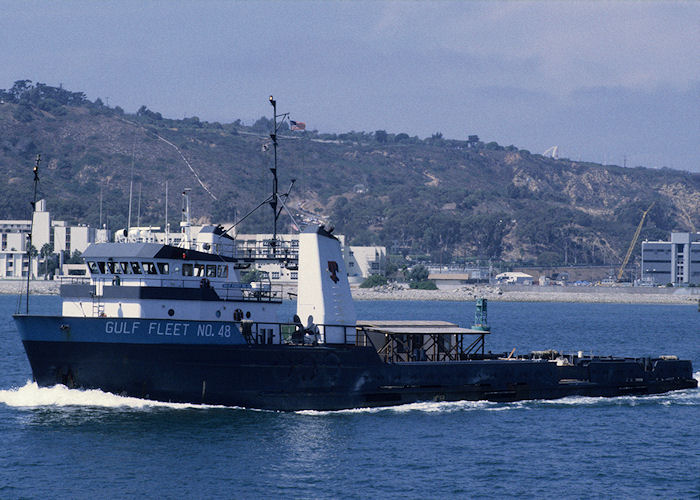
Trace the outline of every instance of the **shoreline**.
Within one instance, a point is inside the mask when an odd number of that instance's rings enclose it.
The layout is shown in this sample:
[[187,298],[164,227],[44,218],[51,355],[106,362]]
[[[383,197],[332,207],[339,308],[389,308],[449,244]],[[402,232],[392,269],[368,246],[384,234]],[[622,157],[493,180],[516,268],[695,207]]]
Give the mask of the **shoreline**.
[[[466,286],[450,290],[426,290],[410,289],[401,285],[389,285],[369,289],[351,288],[353,300],[420,301],[474,301],[478,298],[485,298],[490,301],[505,302],[557,302],[580,303],[600,303],[678,305],[698,305],[700,301],[700,288],[670,288],[614,287],[610,288],[596,287],[576,287],[498,286],[490,285]],[[56,281],[34,280],[30,284],[31,295],[59,295],[60,282]],[[14,280],[0,280],[0,295],[17,295],[25,292],[26,281]]]

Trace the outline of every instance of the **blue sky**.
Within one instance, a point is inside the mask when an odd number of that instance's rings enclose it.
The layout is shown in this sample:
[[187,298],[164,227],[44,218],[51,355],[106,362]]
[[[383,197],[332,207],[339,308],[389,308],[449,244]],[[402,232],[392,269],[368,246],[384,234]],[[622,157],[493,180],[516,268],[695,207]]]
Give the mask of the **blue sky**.
[[80,91],[134,113],[142,104],[169,117],[198,116],[201,120],[229,122],[239,118],[248,123],[270,112],[266,96],[275,94],[280,110],[322,132],[381,129],[426,137],[438,131],[450,139],[478,133],[481,139],[541,152],[557,144],[562,157],[621,165],[664,167],[700,172],[700,2],[259,2],[206,1],[34,2],[0,1],[0,88],[9,88],[16,79],[27,79]]

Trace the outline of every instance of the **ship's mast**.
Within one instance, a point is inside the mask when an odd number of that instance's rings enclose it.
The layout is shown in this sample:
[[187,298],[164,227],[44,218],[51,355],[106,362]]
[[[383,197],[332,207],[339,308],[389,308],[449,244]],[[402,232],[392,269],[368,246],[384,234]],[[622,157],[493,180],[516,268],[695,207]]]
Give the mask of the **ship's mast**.
[[37,154],[34,167],[33,166],[34,179],[33,200],[31,204],[32,208],[32,218],[30,226],[30,231],[28,235],[27,250],[28,261],[27,280],[26,303],[26,314],[29,314],[29,292],[31,272],[31,263],[32,237],[34,220],[34,216],[36,212],[37,191],[39,180],[38,169],[39,171],[39,164],[41,160],[41,155]]
[[278,132],[277,124],[276,101],[271,94],[269,98],[270,103],[273,107],[273,131],[270,135],[273,144],[274,158],[273,167],[270,169],[273,175],[273,182],[271,198],[269,202],[273,212],[273,236],[270,244],[273,249],[273,253],[276,248],[277,240],[277,225],[279,214],[277,207],[277,194],[278,188],[277,165],[277,130]]
[[[272,95],[269,95],[269,101],[273,108],[273,132],[269,135],[272,140],[274,157],[273,167],[270,169],[273,175],[273,180],[272,193],[269,199],[269,203],[273,211],[273,236],[270,244],[275,254],[278,241],[277,238],[277,226],[278,220],[284,206],[284,198],[289,194],[283,195],[281,205],[278,209],[278,199],[281,197],[278,195],[277,156],[277,134],[279,127],[284,121],[285,118],[288,117],[289,113],[283,113],[278,115],[276,111],[276,101]],[[278,126],[277,118],[282,118]]]
[[[236,220],[232,226],[224,232],[228,232],[239,225],[253,213],[266,204],[269,204],[273,211],[273,227],[272,238],[269,243],[272,248],[273,254],[276,254],[276,248],[278,243],[277,232],[277,223],[282,210],[286,209],[285,203],[296,180],[292,179],[288,191],[280,195],[278,192],[278,181],[277,170],[278,166],[277,151],[277,134],[281,125],[290,113],[285,113],[277,114],[276,109],[276,101],[271,94],[268,99],[273,108],[273,130],[269,135],[272,141],[274,153],[273,165],[270,169],[273,175],[272,194],[264,200],[240,219]],[[268,147],[267,142],[263,146],[263,151],[267,151]],[[278,118],[282,119],[278,124]]]

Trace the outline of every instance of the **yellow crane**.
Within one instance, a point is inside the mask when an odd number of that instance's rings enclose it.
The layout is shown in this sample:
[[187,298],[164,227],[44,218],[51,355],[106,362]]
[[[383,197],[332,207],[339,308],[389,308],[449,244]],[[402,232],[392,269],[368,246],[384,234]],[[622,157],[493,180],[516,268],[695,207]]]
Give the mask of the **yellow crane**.
[[652,202],[648,209],[644,211],[642,217],[636,230],[628,250],[620,268],[617,275],[617,281],[619,282],[621,279],[625,268],[629,260],[635,246],[640,235],[643,224],[648,213],[653,207],[656,202]]

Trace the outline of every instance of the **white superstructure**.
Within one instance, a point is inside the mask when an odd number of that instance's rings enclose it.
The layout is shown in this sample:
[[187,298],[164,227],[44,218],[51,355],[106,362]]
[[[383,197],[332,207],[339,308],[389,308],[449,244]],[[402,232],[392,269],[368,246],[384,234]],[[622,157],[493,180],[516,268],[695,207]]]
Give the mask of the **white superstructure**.
[[297,313],[302,322],[309,322],[309,316],[315,324],[340,325],[344,326],[326,326],[323,332],[327,343],[344,343],[348,341],[348,330],[345,326],[354,326],[356,322],[356,315],[348,281],[347,271],[342,256],[339,240],[322,228],[312,226],[299,235],[299,273]]

